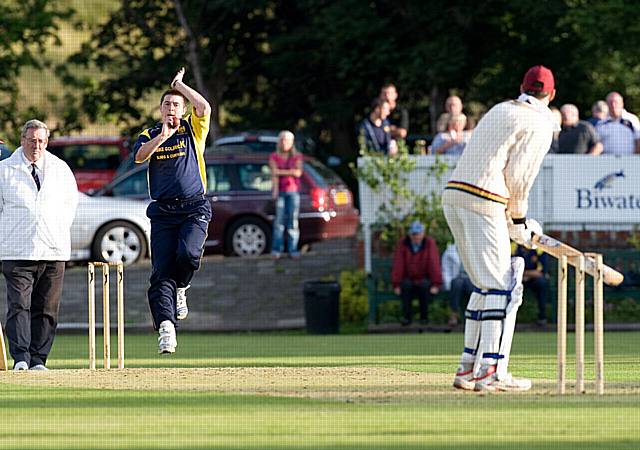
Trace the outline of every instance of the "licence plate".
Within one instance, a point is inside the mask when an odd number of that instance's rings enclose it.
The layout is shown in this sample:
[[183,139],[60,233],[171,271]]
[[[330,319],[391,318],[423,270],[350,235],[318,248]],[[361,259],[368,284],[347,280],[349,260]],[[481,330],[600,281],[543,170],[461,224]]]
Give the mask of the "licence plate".
[[344,205],[348,204],[348,196],[346,192],[336,192],[334,198],[336,206],[337,205]]

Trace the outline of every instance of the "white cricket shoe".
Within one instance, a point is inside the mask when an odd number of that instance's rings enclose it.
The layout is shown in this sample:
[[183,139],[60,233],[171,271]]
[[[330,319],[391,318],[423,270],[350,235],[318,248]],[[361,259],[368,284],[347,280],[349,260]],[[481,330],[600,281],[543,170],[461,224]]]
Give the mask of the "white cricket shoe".
[[168,320],[164,320],[160,325],[159,329],[158,348],[158,352],[161,354],[170,353],[174,353],[176,348],[177,344],[176,334],[174,324]]
[[26,361],[19,361],[15,363],[13,370],[16,371],[23,371],[30,370]]
[[44,371],[48,371],[49,370],[45,365],[41,364],[38,364],[33,366],[28,370]]
[[177,320],[184,320],[188,315],[189,310],[188,309],[187,302],[186,291],[190,286],[182,288],[177,288],[176,297],[176,316]]
[[461,364],[458,368],[454,379],[453,386],[458,389],[465,390],[474,390],[476,380],[474,376],[473,369],[473,364]]
[[523,378],[515,378],[509,373],[502,379],[498,379],[495,366],[485,366],[481,368],[474,387],[474,391],[501,392],[521,392],[528,391],[532,385],[531,380]]

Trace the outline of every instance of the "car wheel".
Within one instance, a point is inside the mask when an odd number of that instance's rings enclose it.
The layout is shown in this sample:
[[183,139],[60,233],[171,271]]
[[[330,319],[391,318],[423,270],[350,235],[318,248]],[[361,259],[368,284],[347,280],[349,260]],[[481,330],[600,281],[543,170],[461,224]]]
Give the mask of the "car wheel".
[[114,221],[103,226],[99,229],[94,238],[92,249],[93,256],[97,261],[108,262],[121,262],[126,266],[130,265],[136,262],[145,255],[146,241],[143,233],[137,226],[125,221]]
[[226,246],[228,253],[243,257],[252,256],[257,256],[266,253],[270,248],[271,233],[267,224],[259,218],[245,218],[237,221],[230,228],[226,238]]

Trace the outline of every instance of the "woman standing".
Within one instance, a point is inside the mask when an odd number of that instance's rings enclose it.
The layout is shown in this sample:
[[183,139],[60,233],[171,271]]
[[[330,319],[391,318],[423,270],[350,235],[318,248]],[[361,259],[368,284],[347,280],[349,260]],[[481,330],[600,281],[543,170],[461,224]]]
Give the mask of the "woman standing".
[[298,243],[299,237],[298,218],[300,206],[300,178],[302,174],[303,160],[302,155],[297,152],[294,145],[294,134],[289,131],[281,131],[278,137],[277,150],[270,155],[269,164],[272,175],[272,195],[276,203],[276,214],[273,226],[272,258],[279,259],[284,250],[284,231],[286,226],[287,234],[287,249],[291,258],[299,258]]

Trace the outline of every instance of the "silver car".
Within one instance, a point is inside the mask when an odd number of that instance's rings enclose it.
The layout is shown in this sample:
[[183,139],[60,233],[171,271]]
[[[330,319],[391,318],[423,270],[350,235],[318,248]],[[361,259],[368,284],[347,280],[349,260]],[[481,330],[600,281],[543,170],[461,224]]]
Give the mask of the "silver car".
[[122,261],[126,266],[132,264],[148,255],[150,246],[150,222],[146,215],[148,201],[134,200],[121,198],[91,197],[83,193],[79,193],[79,202],[75,218],[71,228],[71,260],[88,260],[112,262]]

